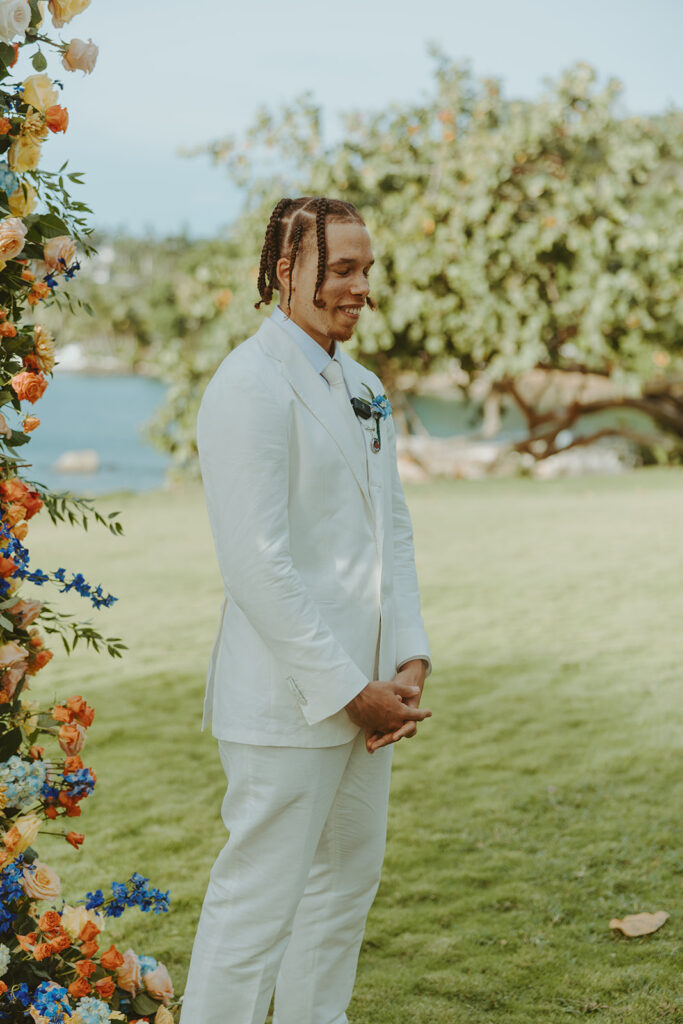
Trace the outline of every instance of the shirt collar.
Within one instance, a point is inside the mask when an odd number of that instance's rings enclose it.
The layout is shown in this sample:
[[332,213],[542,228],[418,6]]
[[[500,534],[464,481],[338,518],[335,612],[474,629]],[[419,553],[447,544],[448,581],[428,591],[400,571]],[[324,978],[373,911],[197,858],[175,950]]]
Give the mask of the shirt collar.
[[[310,336],[298,325],[289,318],[277,305],[270,317],[283,328],[296,343],[307,358],[317,373],[322,374],[333,358]],[[337,347],[335,342],[335,356],[337,353]]]

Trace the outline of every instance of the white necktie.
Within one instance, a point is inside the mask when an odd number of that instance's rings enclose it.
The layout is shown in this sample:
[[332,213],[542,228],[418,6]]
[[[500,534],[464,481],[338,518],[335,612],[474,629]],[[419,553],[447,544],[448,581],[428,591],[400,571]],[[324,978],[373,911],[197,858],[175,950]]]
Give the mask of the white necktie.
[[332,399],[349,425],[352,425],[353,432],[357,434],[357,419],[350,402],[341,366],[337,359],[332,359],[323,371],[322,375],[330,385],[330,391]]

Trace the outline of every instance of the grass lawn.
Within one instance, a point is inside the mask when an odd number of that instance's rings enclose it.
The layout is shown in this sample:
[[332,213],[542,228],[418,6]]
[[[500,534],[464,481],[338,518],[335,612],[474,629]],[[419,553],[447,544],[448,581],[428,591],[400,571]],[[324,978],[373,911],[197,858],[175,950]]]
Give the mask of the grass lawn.
[[[350,1016],[352,1024],[549,1024],[587,1017],[612,1024],[656,1024],[683,1020],[681,985],[681,757],[683,634],[683,472],[646,470],[624,476],[543,483],[528,480],[440,483],[409,489],[426,623],[432,642],[434,668],[426,694],[435,716],[396,748],[388,844],[382,885],[369,919]],[[225,783],[213,738],[199,731],[204,678],[220,607],[221,587],[200,488],[175,491],[100,500],[101,510],[122,509],[126,536],[52,526],[44,513],[31,522],[31,565],[79,571],[120,598],[112,610],[95,612],[73,595],[63,602],[130,645],[123,661],[77,651],[71,659],[61,652],[34,683],[34,695],[82,693],[98,710],[83,756],[99,775],[96,790],[73,825],[87,834],[80,852],[49,836],[39,842],[40,855],[58,869],[69,901],[138,869],[172,896],[171,912],[161,918],[130,913],[106,926],[113,941],[164,960],[181,992],[208,871],[225,837],[219,811]],[[610,918],[662,908],[672,916],[653,936],[629,940],[611,935]]]

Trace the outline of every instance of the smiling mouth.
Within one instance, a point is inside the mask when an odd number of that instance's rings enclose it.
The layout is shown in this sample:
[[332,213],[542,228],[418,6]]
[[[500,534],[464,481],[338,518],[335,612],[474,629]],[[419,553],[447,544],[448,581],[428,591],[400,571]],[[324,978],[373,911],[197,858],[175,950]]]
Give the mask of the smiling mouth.
[[342,307],[339,307],[340,311],[352,321],[357,321],[359,317],[362,310],[362,306],[346,306]]

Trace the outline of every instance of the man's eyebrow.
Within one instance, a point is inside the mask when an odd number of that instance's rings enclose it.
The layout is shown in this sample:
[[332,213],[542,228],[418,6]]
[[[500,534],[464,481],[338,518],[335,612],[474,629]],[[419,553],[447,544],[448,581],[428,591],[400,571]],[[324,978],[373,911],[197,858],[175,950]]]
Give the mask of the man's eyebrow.
[[[330,261],[330,265],[345,264],[352,264],[361,261],[351,258],[339,258]],[[372,259],[368,265],[372,266],[376,260]]]

